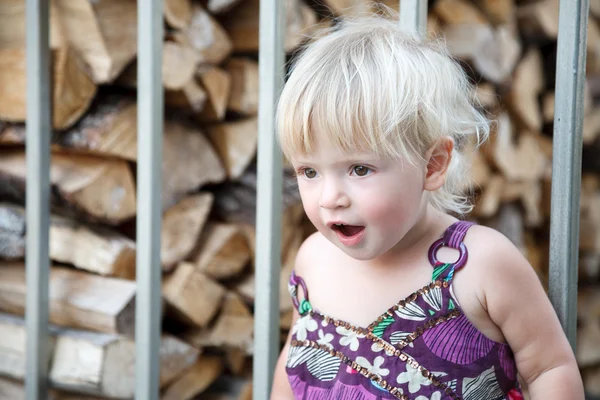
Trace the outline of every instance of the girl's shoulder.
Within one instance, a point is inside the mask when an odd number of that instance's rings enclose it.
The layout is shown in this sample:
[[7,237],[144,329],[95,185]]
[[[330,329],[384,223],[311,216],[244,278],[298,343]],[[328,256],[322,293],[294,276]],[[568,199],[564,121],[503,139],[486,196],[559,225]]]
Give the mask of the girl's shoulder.
[[473,225],[465,238],[464,243],[468,250],[469,260],[467,267],[483,273],[492,273],[492,270],[500,269],[504,270],[512,268],[532,268],[522,251],[504,234],[493,228],[481,225]]
[[297,253],[295,263],[294,269],[298,275],[310,277],[312,270],[317,269],[314,267],[328,262],[335,264],[339,255],[339,249],[336,247],[319,232],[315,232],[307,237],[301,245]]

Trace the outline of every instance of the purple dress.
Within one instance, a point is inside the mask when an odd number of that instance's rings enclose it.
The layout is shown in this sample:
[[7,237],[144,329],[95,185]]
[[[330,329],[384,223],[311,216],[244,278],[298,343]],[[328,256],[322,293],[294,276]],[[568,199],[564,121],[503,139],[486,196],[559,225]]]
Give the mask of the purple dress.
[[[307,288],[302,278],[292,273],[289,284],[291,298],[301,317],[293,327],[286,368],[289,380],[296,399],[315,400],[338,399],[367,400],[394,399],[434,400],[447,399],[482,400],[506,399],[513,400],[522,399],[513,353],[507,344],[493,341],[482,334],[464,315],[452,289],[452,277],[467,261],[467,251],[463,239],[472,223],[459,221],[448,228],[441,239],[431,245],[429,259],[433,267],[432,279],[430,283],[394,305],[367,327],[359,327],[322,314],[310,305]],[[452,264],[437,262],[435,254],[442,245],[459,249],[459,260]],[[298,288],[302,288],[303,296],[300,300]]]

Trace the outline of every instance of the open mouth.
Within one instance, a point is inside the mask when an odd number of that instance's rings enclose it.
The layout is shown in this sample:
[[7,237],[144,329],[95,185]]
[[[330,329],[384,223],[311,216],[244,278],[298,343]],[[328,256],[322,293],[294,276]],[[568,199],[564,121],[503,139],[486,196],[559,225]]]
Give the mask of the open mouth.
[[364,226],[347,225],[343,224],[335,224],[331,226],[333,230],[340,233],[342,235],[347,237],[351,237],[356,235],[362,231],[364,230]]
[[339,240],[343,245],[348,246],[354,246],[359,244],[362,240],[364,236],[365,228],[364,226],[353,225],[343,224],[332,224],[331,228],[337,235]]

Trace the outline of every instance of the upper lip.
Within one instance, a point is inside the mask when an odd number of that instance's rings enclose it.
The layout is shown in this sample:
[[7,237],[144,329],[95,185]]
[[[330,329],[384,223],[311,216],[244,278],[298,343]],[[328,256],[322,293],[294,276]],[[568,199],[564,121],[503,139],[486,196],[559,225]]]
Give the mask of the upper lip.
[[327,225],[329,228],[333,228],[334,225],[351,225],[353,224],[349,224],[343,221],[330,221],[332,222],[328,222]]

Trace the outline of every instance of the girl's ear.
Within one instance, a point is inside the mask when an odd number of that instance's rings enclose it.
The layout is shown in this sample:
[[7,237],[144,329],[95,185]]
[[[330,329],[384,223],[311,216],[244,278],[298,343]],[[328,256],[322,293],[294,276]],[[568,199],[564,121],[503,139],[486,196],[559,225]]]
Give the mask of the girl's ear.
[[454,141],[450,136],[446,136],[435,142],[433,146],[427,151],[426,156],[427,161],[424,185],[424,190],[434,191],[442,187],[445,182],[448,169],[452,156],[452,152],[454,148]]

